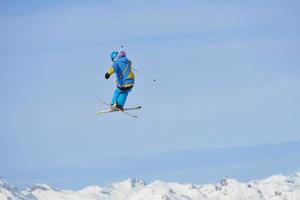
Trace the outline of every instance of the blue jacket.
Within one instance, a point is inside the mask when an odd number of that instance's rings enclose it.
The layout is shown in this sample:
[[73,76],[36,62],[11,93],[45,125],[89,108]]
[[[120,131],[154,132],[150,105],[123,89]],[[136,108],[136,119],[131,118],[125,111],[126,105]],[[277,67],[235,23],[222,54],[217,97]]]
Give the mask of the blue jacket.
[[109,68],[108,73],[109,74],[116,73],[117,83],[118,86],[121,87],[132,87],[134,84],[134,75],[132,71],[132,62],[129,60],[124,56],[123,57],[119,57],[113,64],[111,68]]

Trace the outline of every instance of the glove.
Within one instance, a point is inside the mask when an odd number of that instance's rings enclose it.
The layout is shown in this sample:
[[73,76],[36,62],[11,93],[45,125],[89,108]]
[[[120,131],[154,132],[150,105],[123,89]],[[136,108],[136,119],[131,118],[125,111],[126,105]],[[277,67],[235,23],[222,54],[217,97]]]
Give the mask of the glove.
[[106,79],[109,79],[110,75],[111,74],[106,73],[105,76]]

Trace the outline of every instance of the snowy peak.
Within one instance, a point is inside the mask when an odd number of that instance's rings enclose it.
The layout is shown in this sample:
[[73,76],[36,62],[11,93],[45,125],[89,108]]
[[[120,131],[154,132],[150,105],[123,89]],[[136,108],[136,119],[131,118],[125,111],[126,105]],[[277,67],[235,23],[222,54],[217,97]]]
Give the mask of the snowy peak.
[[84,193],[82,194],[87,193],[102,193],[103,191],[103,189],[101,187],[97,186],[91,186],[84,188],[78,191],[80,193]]
[[144,181],[137,179],[127,179],[127,180],[111,185],[114,187],[124,188],[125,190],[125,188],[130,190],[133,189],[141,188],[145,187],[146,183]]
[[4,178],[0,177],[0,200],[28,200],[33,198],[28,198],[26,197],[17,190],[18,189],[9,184],[8,183]]
[[134,195],[136,193],[143,189],[146,185],[146,184],[144,181],[136,179],[127,179],[127,180],[117,183],[115,183],[105,187],[103,190],[103,193],[110,194],[111,198],[114,199],[127,199]]
[[10,191],[12,191],[16,190],[16,188],[8,184],[8,182],[2,177],[0,177],[0,187],[6,189]]
[[33,192],[38,190],[47,191],[58,191],[58,190],[46,184],[37,184],[33,185],[30,189],[31,192]]
[[251,181],[252,184],[253,182],[253,187],[260,191],[263,197],[270,199],[288,199],[286,200],[293,199],[293,200],[300,199],[300,180],[299,173],[297,173],[290,176],[277,175],[269,177],[263,180],[257,181]]
[[199,194],[196,186],[193,186],[189,184],[168,183],[166,182],[159,181],[155,181],[153,182],[148,185],[142,190],[134,195],[130,200],[140,200],[138,199],[149,200],[159,199],[166,200],[177,200],[181,199],[185,200],[189,199],[190,200],[195,199],[199,199]]

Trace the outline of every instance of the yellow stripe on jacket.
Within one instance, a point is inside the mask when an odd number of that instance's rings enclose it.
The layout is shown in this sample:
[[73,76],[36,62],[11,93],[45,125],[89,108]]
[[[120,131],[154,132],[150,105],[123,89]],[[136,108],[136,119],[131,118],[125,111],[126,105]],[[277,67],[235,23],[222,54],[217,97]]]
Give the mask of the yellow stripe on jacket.
[[[107,72],[110,76],[111,75],[114,73],[114,68],[112,67],[110,67]],[[134,73],[131,71],[128,76],[128,79],[134,79],[135,77]]]
[[[128,79],[134,79],[135,77],[134,73],[131,71],[128,76]],[[125,84],[121,87],[125,88],[129,88],[133,86],[135,84]]]
[[131,71],[130,72],[128,76],[128,79],[134,79],[135,77],[134,73]]
[[[131,71],[133,70],[131,70],[127,78],[130,79],[134,79],[135,77],[134,73]],[[114,73],[114,68],[112,67],[110,67],[107,72],[110,76],[111,75]],[[128,88],[126,87],[131,87],[134,85],[132,84],[126,84],[121,87]]]

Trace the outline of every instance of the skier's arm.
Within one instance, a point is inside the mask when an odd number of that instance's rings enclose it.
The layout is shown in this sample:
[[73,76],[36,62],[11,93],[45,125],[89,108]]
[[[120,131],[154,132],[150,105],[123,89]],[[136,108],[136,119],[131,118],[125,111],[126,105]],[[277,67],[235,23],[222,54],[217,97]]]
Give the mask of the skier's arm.
[[112,67],[110,67],[105,75],[105,77],[107,80],[110,76],[111,75],[114,73],[114,68]]

